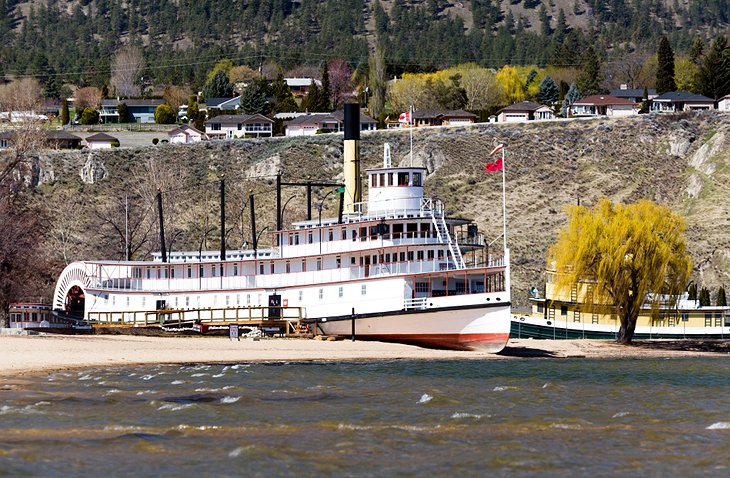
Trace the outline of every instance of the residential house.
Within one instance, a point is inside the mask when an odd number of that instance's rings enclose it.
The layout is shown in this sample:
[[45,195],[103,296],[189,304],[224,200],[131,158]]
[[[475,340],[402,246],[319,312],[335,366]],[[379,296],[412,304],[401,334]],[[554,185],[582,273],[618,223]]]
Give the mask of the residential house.
[[449,126],[466,125],[475,123],[477,118],[475,114],[470,113],[463,110],[439,111],[429,110],[415,110],[413,113],[413,124],[415,127],[430,126]]
[[[344,110],[339,110],[331,113],[307,113],[301,114],[290,120],[285,123],[285,136],[307,136],[316,134],[318,132],[339,132],[344,130]],[[377,130],[377,122],[371,118],[361,113],[360,116],[360,127],[361,131]]]
[[271,137],[273,134],[273,120],[259,114],[252,115],[221,115],[210,119],[205,122],[206,134],[210,139],[228,139],[248,137]]
[[46,132],[46,142],[48,146],[54,149],[78,149],[81,145],[82,138],[63,130],[50,130]]
[[183,144],[199,142],[206,138],[204,133],[189,125],[183,125],[168,132],[169,142],[174,143]]
[[[82,139],[77,136],[62,130],[50,130],[44,131],[45,139],[45,146],[51,149],[79,149]],[[13,147],[13,142],[15,141],[16,133],[12,130],[10,131],[0,132],[0,149],[8,149]]]
[[[636,103],[640,103],[644,101],[644,94],[645,90],[642,88],[630,88],[625,84],[621,84],[618,89],[612,89],[609,91],[609,95],[619,98],[625,99]],[[646,91],[648,100],[651,100],[657,96],[656,89],[652,88],[648,88]]]
[[697,110],[708,110],[716,108],[714,100],[702,95],[684,92],[667,92],[656,97],[652,100],[650,112],[671,112]]
[[112,143],[119,143],[118,139],[114,137],[104,133],[97,133],[86,138],[85,140],[89,148],[93,150],[98,149],[112,149]]
[[207,110],[216,110],[225,111],[238,110],[240,103],[240,95],[233,98],[206,98],[205,105]]
[[717,109],[720,111],[725,112],[730,112],[730,94],[723,97],[718,101],[718,105]]
[[100,123],[119,123],[118,105],[123,102],[127,107],[128,116],[127,121],[130,123],[155,123],[154,114],[157,107],[166,102],[161,99],[104,99],[101,101],[100,116]]
[[621,117],[637,115],[640,107],[640,104],[630,100],[619,98],[609,95],[592,95],[574,102],[570,107],[570,115],[576,117],[596,117],[600,116],[615,117]]
[[292,94],[296,97],[302,97],[306,95],[309,91],[313,82],[314,82],[321,87],[321,81],[316,79],[308,78],[286,78],[284,79]]
[[547,106],[529,101],[523,101],[511,105],[504,108],[498,112],[497,122],[523,122],[537,120],[552,120],[555,116],[553,110]]

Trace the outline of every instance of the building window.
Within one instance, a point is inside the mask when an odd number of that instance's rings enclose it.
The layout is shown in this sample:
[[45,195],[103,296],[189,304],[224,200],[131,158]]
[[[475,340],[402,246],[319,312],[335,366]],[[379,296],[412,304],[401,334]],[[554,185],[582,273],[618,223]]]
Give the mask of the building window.
[[421,177],[421,173],[415,172],[414,172],[412,176],[413,177],[413,181],[412,185],[415,187],[419,187],[422,186]]
[[366,284],[362,284],[361,289],[361,295],[365,296],[367,293],[367,286]]
[[567,306],[561,306],[560,312],[561,310],[561,316],[565,316],[567,317],[568,310]]
[[324,299],[323,298],[323,289],[320,288],[318,294],[320,300]]
[[286,272],[286,273],[290,273],[291,271],[291,266],[289,261],[287,261],[286,264],[286,270],[285,268]]
[[338,292],[338,297],[341,298],[343,297],[343,287],[339,287]]
[[306,272],[307,268],[306,259],[303,259],[302,262],[302,271],[305,272]]
[[322,269],[322,259],[318,257],[316,263],[317,271],[321,271]]

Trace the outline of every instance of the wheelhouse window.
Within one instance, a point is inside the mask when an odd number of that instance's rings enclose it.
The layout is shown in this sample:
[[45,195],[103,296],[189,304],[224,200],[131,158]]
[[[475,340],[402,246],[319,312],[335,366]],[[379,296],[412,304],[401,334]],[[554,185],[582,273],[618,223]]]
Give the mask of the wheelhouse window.
[[414,187],[418,187],[422,186],[422,174],[418,172],[414,172],[412,175],[412,184]]
[[409,173],[407,172],[399,172],[398,175],[398,186],[408,186],[409,184]]

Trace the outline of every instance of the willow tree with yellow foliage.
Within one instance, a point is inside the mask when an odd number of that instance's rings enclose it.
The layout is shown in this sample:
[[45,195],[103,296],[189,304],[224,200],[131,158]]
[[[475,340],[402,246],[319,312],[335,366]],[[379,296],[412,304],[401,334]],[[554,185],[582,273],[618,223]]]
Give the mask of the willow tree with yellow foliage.
[[692,263],[686,252],[684,233],[686,227],[683,219],[668,208],[648,200],[642,200],[633,204],[616,204],[604,198],[592,209],[581,206],[572,206],[568,208],[569,222],[559,233],[556,243],[549,250],[549,261],[557,270],[556,288],[564,291],[581,282],[594,284],[592,295],[585,298],[588,305],[603,307],[607,306],[616,311],[621,322],[616,341],[626,344],[632,340],[640,311],[647,301],[654,308],[658,308],[661,300],[676,304],[679,295],[683,292],[691,274]]

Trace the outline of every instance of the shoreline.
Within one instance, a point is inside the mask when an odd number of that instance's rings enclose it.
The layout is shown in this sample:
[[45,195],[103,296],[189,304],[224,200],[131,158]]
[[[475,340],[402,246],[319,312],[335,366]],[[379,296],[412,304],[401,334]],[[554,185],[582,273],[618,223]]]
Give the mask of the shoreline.
[[370,341],[291,339],[279,338],[233,341],[225,337],[159,337],[124,335],[65,336],[58,335],[39,335],[35,336],[0,336],[0,380],[5,381],[23,376],[89,368],[128,367],[164,364],[168,365],[180,364],[268,362],[297,361],[306,362],[416,360],[514,360],[558,358],[590,358],[594,359],[637,358],[723,357],[730,353],[730,341],[642,341],[626,346],[607,340],[552,340],[510,339],[505,349],[497,355],[476,351],[461,351],[430,349],[401,344]]

